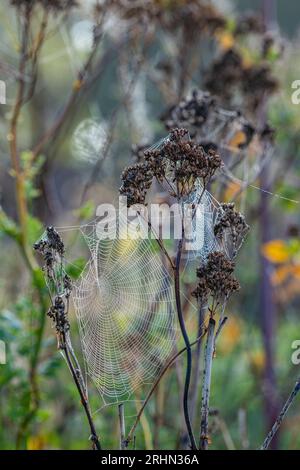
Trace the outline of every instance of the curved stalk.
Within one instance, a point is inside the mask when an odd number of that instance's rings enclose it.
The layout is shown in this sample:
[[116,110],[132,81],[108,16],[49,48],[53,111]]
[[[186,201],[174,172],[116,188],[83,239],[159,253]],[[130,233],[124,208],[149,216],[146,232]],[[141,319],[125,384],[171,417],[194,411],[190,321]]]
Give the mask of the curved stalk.
[[183,405],[184,416],[188,434],[189,436],[191,447],[193,450],[197,449],[196,442],[193,433],[188,404],[189,390],[191,380],[192,364],[192,354],[191,347],[184,320],[183,315],[181,304],[180,287],[180,266],[182,250],[183,237],[179,241],[174,272],[175,295],[176,301],[176,305],[179,323],[181,331],[184,341],[186,349],[187,357],[187,364],[186,371],[184,388]]

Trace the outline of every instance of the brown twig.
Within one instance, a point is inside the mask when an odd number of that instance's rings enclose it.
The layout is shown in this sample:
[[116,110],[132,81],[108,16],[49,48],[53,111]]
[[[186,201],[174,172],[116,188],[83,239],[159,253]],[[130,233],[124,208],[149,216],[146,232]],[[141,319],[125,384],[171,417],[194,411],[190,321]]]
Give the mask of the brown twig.
[[289,409],[297,395],[300,390],[300,377],[296,382],[296,383],[291,393],[288,398],[283,407],[272,428],[265,439],[260,449],[261,450],[267,450],[270,445],[272,440],[276,434],[282,423]]
[[63,341],[61,347],[63,352],[73,379],[81,399],[81,403],[83,407],[89,423],[91,434],[90,439],[93,444],[93,448],[97,450],[101,450],[101,446],[95,427],[91,414],[88,401],[86,394],[82,388],[82,379],[80,369],[75,369],[75,368],[70,356],[70,352],[69,348],[67,344],[65,333],[62,334]]
[[[194,378],[191,388],[191,412],[192,422],[194,421],[197,401],[198,395],[198,390],[200,378],[201,367],[201,358],[202,342],[200,339],[197,344],[195,355]],[[198,337],[201,336],[205,328],[204,324],[205,316],[205,308],[200,300],[198,307]]]

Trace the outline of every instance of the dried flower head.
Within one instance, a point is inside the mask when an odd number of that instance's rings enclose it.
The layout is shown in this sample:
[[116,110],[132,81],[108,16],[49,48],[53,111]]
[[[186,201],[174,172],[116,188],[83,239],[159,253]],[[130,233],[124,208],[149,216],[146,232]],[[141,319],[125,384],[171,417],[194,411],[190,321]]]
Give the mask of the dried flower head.
[[[176,183],[178,197],[184,196],[190,193],[194,188],[197,180],[200,179],[205,187],[217,169],[221,167],[222,161],[220,157],[215,150],[211,149],[206,153],[202,146],[189,138],[189,132],[185,129],[174,129],[170,134],[169,138],[160,149],[147,152],[146,161],[151,162],[159,162],[162,168],[168,167],[169,174],[172,174],[172,183]],[[163,175],[157,171],[157,164],[153,170],[155,175],[160,180]]]
[[65,273],[62,278],[57,274],[62,272],[63,258],[65,250],[63,242],[57,231],[51,226],[47,227],[45,236],[41,240],[34,244],[34,249],[41,254],[45,263],[43,269],[46,273],[48,281],[55,290],[56,294],[63,292],[66,286],[68,291],[71,290],[71,280]]
[[203,147],[189,138],[189,132],[185,129],[173,129],[169,136],[159,148],[147,150],[144,153],[145,161],[128,167],[122,172],[122,184],[120,188],[120,194],[127,197],[128,206],[135,204],[144,204],[146,196],[154,177],[161,183],[168,182],[168,189],[172,189],[172,196],[179,197],[185,196],[195,189],[195,183],[200,178],[205,187],[218,168],[222,165],[222,160],[215,150],[211,148],[206,153]]
[[[56,296],[54,300],[53,304],[48,311],[47,314],[52,320],[55,327],[57,334],[58,339],[62,333],[66,333],[70,328],[70,324],[68,320],[67,311],[65,303],[61,296]],[[62,346],[59,340],[58,345]]]
[[254,65],[250,67],[245,68],[242,75],[241,86],[242,92],[248,96],[250,103],[250,107],[255,110],[261,101],[261,97],[266,94],[270,95],[277,91],[278,87],[278,81],[272,74],[271,67],[266,63],[258,65]]
[[145,159],[145,153],[149,147],[149,145],[133,145],[131,151],[132,155],[132,159],[134,163],[142,163]]
[[226,244],[226,248],[228,252],[231,259],[235,258],[236,255],[243,242],[246,235],[249,230],[249,226],[247,224],[243,215],[235,210],[235,206],[234,203],[223,203],[220,207],[218,212],[217,219],[216,223],[214,227],[214,233],[217,238],[221,240]]
[[211,111],[215,108],[216,102],[215,98],[208,93],[205,93],[199,90],[193,90],[191,97],[184,98],[179,104],[171,107],[165,115],[161,118],[165,124],[167,129],[170,129],[178,127],[183,127],[188,128],[192,137],[194,137],[193,128],[200,128],[207,120]]
[[153,171],[150,165],[146,162],[147,163],[138,163],[134,165],[127,167],[123,172],[121,178],[122,184],[119,190],[121,195],[127,198],[127,202],[128,206],[132,206],[134,204],[144,204],[147,193],[152,183],[154,175]]
[[69,299],[72,289],[72,283],[70,278],[65,272],[63,268],[63,259],[65,251],[64,244],[60,236],[54,228],[55,227],[47,227],[45,236],[41,240],[34,244],[34,249],[41,254],[45,263],[43,267],[52,302],[52,304],[47,314],[52,319],[55,326],[59,348],[64,348],[64,338],[63,333],[66,333],[69,329],[68,313]]
[[230,260],[222,252],[216,251],[209,254],[205,263],[197,269],[198,285],[192,295],[203,302],[207,300],[210,295],[212,297],[215,307],[219,306],[223,301],[228,299],[231,294],[239,289],[239,283],[233,275],[235,264]]
[[39,5],[45,9],[46,10],[55,12],[59,12],[66,11],[76,6],[78,6],[78,2],[75,0],[10,0],[11,5],[15,6],[19,8],[24,7],[34,7],[35,5]]
[[164,28],[173,32],[179,29],[183,29],[187,33],[190,38],[205,32],[213,33],[218,29],[225,27],[226,21],[224,17],[214,6],[203,1],[195,0],[173,0],[171,5],[167,2],[156,0],[111,0],[111,4],[122,17],[128,20],[134,19],[140,21],[150,20],[154,25],[157,24]]
[[[207,75],[205,83],[206,88],[212,93],[224,97],[226,100],[231,98],[232,87],[241,81],[243,70],[243,61],[241,55],[236,49],[232,48],[224,52],[213,64]],[[225,82],[227,86],[224,86]]]

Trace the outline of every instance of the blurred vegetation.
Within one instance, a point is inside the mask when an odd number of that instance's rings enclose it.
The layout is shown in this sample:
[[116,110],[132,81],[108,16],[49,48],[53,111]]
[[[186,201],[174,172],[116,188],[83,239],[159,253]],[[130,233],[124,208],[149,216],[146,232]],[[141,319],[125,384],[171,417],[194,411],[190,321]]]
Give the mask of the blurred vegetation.
[[[167,134],[163,116],[194,89],[209,89],[226,109],[238,109],[255,127],[261,118],[261,103],[271,126],[277,130],[272,155],[266,165],[268,175],[259,175],[247,188],[234,181],[222,181],[218,187],[221,200],[234,200],[246,215],[251,230],[238,258],[237,274],[242,287],[227,307],[229,320],[220,337],[213,368],[211,406],[215,410],[210,419],[210,449],[255,449],[261,444],[276,413],[293,386],[300,368],[291,362],[292,342],[300,338],[299,310],[300,274],[299,203],[300,191],[299,107],[291,102],[291,83],[299,77],[300,65],[297,47],[297,25],[293,26],[294,36],[282,37],[279,30],[259,30],[255,21],[247,23],[240,2],[215,2],[175,0],[155,0],[135,3],[136,8],[123,1],[80,1],[73,7],[70,2],[53,2],[53,7],[33,0],[30,12],[25,2],[4,0],[1,4],[1,40],[0,77],[6,84],[6,104],[0,104],[1,154],[0,178],[1,192],[0,219],[0,339],[6,343],[6,364],[0,364],[0,449],[89,449],[87,422],[80,407],[78,395],[65,364],[56,348],[55,336],[46,315],[49,299],[42,272],[31,246],[43,234],[45,225],[70,226],[93,220],[98,203],[116,201],[122,168],[132,162],[131,146],[152,145]],[[137,429],[136,448],[174,449],[182,447],[183,428],[180,376],[184,362],[182,356],[166,373],[149,403]],[[119,448],[118,407],[110,406],[95,413],[95,423],[104,448]],[[296,399],[273,446],[283,449],[299,449],[300,408]],[[75,232],[67,231],[64,237],[69,264],[68,273],[74,280],[79,277],[88,256],[86,248]],[[243,73],[229,81],[223,68],[209,81],[216,62],[232,49],[240,53]],[[284,10],[278,1],[278,24],[288,31],[297,2],[293,1]],[[267,67],[267,81],[254,81],[246,91],[243,80],[262,65]],[[136,401],[126,403],[125,414],[128,432],[139,407],[140,391],[135,396]],[[274,308],[264,313],[261,298],[264,275],[267,279],[267,295]],[[93,411],[101,409],[101,397],[90,384],[90,403]],[[80,356],[80,344],[75,317],[71,314],[72,339]],[[258,163],[256,143],[246,151],[251,165]],[[191,313],[188,320],[189,332],[196,338],[197,318]],[[230,146],[239,151],[246,136],[235,134]],[[269,232],[266,239],[261,235],[266,211]],[[266,333],[263,318],[272,323],[271,338]],[[249,30],[238,33],[239,25],[252,24]],[[258,11],[262,11],[264,2],[255,2]],[[271,399],[267,394],[271,372]],[[269,400],[275,406],[270,410],[266,404]],[[199,412],[194,427],[199,429]],[[267,50],[261,50],[271,36]]]

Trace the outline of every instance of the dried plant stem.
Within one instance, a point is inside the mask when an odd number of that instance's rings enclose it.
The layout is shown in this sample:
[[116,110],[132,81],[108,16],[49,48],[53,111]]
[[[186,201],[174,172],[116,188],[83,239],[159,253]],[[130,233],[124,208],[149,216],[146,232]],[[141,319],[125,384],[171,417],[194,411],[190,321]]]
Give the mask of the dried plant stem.
[[218,427],[221,432],[226,446],[228,450],[236,450],[233,440],[226,423],[224,419],[219,416],[216,417],[216,422]]
[[124,405],[122,402],[118,407],[119,422],[120,430],[120,449],[122,450],[126,449],[125,434],[126,434],[125,421],[124,409]]
[[74,352],[70,350],[70,348],[66,339],[66,334],[62,332],[62,341],[60,341],[60,347],[63,353],[75,384],[80,396],[82,405],[86,414],[90,428],[91,434],[90,439],[93,444],[93,448],[96,450],[101,450],[100,442],[96,432],[95,426],[92,418],[86,393],[82,386],[83,380],[80,369],[74,366],[72,359]]
[[192,354],[191,347],[187,331],[185,325],[181,304],[180,287],[180,265],[182,249],[183,237],[179,241],[178,246],[174,274],[175,294],[177,313],[181,331],[184,341],[186,349],[187,359],[187,363],[185,381],[184,387],[183,404],[184,415],[188,434],[189,436],[191,447],[193,450],[197,449],[196,442],[193,433],[191,421],[189,411],[189,405],[188,400],[189,394],[189,390],[191,378],[192,366]]
[[[179,356],[186,352],[186,347],[185,347],[179,351],[169,360],[152,386],[144,402],[137,415],[136,419],[127,436],[126,441],[126,446],[128,446],[129,442],[133,439],[135,431],[143,413],[146,407],[156,388],[165,374],[169,368]],[[194,346],[206,334],[206,330],[204,330],[201,336],[191,343],[190,342],[190,347]]]
[[[202,339],[200,339],[197,344],[195,355],[194,370],[194,379],[191,388],[191,414],[192,422],[194,421],[197,401],[198,395],[198,391],[200,378],[201,366],[201,357],[202,343]],[[204,331],[205,308],[200,300],[198,307],[198,337],[202,336],[202,332]]]
[[215,335],[214,340],[214,355],[216,351],[216,342],[227,321],[229,317],[225,316],[224,317],[220,319]]
[[299,377],[291,393],[288,398],[283,407],[272,428],[265,439],[260,449],[261,450],[267,450],[271,442],[281,425],[293,401],[297,395],[300,390],[300,379]]
[[208,328],[206,344],[205,353],[205,358],[203,378],[202,393],[201,413],[200,436],[200,444],[199,446],[201,450],[207,450],[208,446],[208,426],[209,408],[209,404],[211,381],[212,361],[213,357],[214,347],[214,342],[215,320],[212,318],[210,318]]

